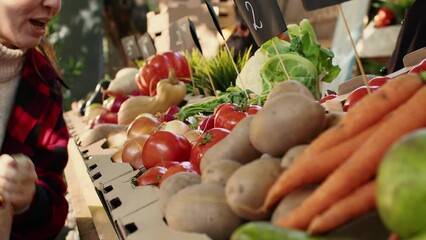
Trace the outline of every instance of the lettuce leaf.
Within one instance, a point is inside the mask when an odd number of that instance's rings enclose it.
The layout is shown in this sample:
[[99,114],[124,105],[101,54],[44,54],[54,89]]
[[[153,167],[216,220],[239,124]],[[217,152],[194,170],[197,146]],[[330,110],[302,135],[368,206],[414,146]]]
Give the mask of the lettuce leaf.
[[280,61],[282,61],[287,71],[290,78],[302,82],[313,93],[315,97],[320,97],[320,93],[317,87],[318,77],[318,73],[315,66],[307,59],[297,54],[291,53],[277,55],[268,59],[261,70],[262,84],[263,90],[262,95],[268,93],[273,87],[275,83],[283,81],[288,80]]

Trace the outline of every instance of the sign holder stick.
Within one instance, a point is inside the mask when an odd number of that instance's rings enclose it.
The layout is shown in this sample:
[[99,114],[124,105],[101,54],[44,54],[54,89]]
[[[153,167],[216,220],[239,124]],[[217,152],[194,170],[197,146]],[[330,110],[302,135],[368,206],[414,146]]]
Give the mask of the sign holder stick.
[[343,10],[341,6],[341,4],[338,4],[339,11],[342,17],[348,34],[351,42],[352,47],[354,51],[357,63],[360,70],[363,81],[367,88],[368,94],[371,94],[371,90],[368,84],[368,81],[366,76],[365,71],[362,65],[361,60],[357,51],[354,41],[352,37],[348,23],[345,15]]

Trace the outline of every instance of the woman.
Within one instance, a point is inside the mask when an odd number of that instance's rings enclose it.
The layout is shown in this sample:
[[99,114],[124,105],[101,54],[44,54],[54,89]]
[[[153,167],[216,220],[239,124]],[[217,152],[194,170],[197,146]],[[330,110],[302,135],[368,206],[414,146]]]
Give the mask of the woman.
[[390,59],[388,63],[388,73],[392,73],[404,67],[403,60],[405,55],[421,48],[426,47],[426,15],[423,13],[426,8],[426,1],[422,0],[416,0],[411,7],[406,10],[405,15],[397,41],[396,46]]
[[[61,10],[61,0],[0,0],[0,203],[0,211],[13,210],[13,222],[10,235],[10,239],[53,239],[63,227],[68,211],[68,204],[64,197],[66,186],[62,177],[63,170],[67,162],[67,144],[69,137],[62,114],[62,102],[61,87],[62,81],[52,65],[49,50],[45,37],[48,22]],[[3,219],[0,218],[0,226]]]

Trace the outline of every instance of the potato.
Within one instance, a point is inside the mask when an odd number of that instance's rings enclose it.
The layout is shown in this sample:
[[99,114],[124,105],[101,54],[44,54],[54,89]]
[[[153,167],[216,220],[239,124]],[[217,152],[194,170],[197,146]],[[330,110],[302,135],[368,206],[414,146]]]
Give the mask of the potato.
[[262,158],[247,164],[241,167],[234,172],[228,181],[225,188],[226,195],[226,199],[232,210],[240,217],[247,220],[262,220],[266,219],[270,216],[270,212],[265,212],[260,209],[266,197],[268,191],[279,176],[281,172],[280,163],[279,159],[273,158]]
[[271,156],[280,157],[293,146],[304,144],[308,142],[319,134],[325,128],[325,112],[323,107],[316,101],[299,93],[288,93],[277,97],[271,101],[258,112],[253,118],[251,123],[249,136],[251,142],[256,149],[261,152],[270,154]]
[[327,129],[334,126],[338,124],[343,117],[344,116],[346,115],[346,112],[330,112],[326,114],[326,124],[325,129]]
[[230,133],[230,134],[206,151],[201,160],[200,165],[200,169],[201,171],[210,163],[217,160],[223,159],[227,159],[234,160],[243,164],[251,161],[261,156],[261,153],[254,148],[249,139],[249,131],[251,123],[253,116],[247,116],[238,123]]
[[107,123],[104,123],[96,125],[93,128],[83,132],[79,140],[80,140],[80,147],[86,147],[102,139],[106,138],[111,134],[128,131],[127,130],[127,126],[125,125],[113,124]]
[[221,159],[211,163],[204,168],[204,170],[201,175],[201,182],[204,183],[211,183],[218,184],[224,187],[230,177],[238,168],[242,166],[242,164],[233,160]]
[[225,239],[229,239],[234,230],[242,224],[242,220],[233,212],[227,203],[226,200],[224,187],[216,184],[198,184],[183,189],[170,198],[169,202],[167,205],[165,215],[168,225],[173,229],[182,231],[203,233],[216,240]]
[[298,145],[291,148],[287,151],[281,160],[281,166],[283,169],[287,169],[288,168],[293,164],[294,160],[298,158],[309,145],[307,144],[301,144],[303,145]]
[[275,209],[272,215],[271,222],[273,222],[280,218],[285,216],[291,211],[297,207],[309,196],[313,193],[317,186],[318,185],[308,185],[297,189],[293,191],[287,195],[281,201]]
[[201,178],[199,175],[191,173],[185,172],[179,172],[175,174],[166,179],[162,184],[159,193],[159,203],[161,211],[164,215],[167,204],[170,198],[178,192],[183,189],[190,186],[201,183]]
[[264,105],[266,105],[273,99],[283,94],[290,93],[300,93],[310,98],[315,99],[313,95],[309,89],[303,84],[300,82],[296,80],[286,80],[275,84],[268,94],[267,99]]

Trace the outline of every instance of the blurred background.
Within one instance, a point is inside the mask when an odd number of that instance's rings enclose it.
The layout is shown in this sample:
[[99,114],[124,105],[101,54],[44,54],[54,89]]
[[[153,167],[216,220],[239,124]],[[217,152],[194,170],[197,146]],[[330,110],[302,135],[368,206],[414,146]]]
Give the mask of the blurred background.
[[[75,0],[71,1],[63,1],[63,8],[61,14],[49,25],[50,39],[56,48],[63,77],[70,88],[64,94],[64,106],[66,111],[70,108],[71,102],[86,98],[100,81],[113,78],[117,72],[124,67],[136,67],[145,60],[137,46],[138,54],[128,48],[130,43],[136,43],[144,34],[148,34],[153,40],[157,52],[162,52],[171,48],[168,41],[170,24],[184,17],[189,16],[196,26],[205,57],[214,56],[223,42],[214,29],[211,18],[206,12],[204,1],[196,0],[181,0],[177,1],[167,0]],[[411,4],[413,0],[352,0],[342,5],[350,26],[352,36],[356,42],[359,53],[366,68],[366,72],[379,75],[392,52],[405,10]],[[342,65],[343,70],[338,79],[333,82],[334,86],[358,74],[354,59],[354,52],[351,48],[346,30],[343,25],[341,17],[336,6],[309,12],[304,10],[300,0],[277,0],[283,13],[286,23],[299,23],[301,19],[308,18],[311,22],[322,45],[331,48],[336,55],[335,61]],[[218,14],[220,22],[226,37],[231,37],[242,24],[238,14],[235,10],[233,1],[212,0],[211,2]]]

